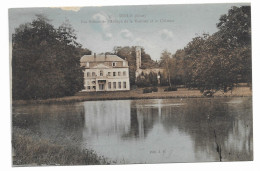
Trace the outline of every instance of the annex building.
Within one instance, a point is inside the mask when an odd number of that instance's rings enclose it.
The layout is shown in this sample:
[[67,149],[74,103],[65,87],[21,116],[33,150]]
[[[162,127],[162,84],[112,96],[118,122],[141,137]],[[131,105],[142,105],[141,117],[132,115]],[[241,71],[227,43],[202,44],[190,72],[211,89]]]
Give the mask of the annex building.
[[128,61],[124,60],[116,55],[99,55],[93,54],[95,55],[84,55],[80,60],[81,66],[85,67],[84,74],[84,85],[85,89],[82,91],[119,91],[130,90],[129,75],[129,70]]
[[145,74],[153,73],[157,74],[158,85],[160,85],[160,77],[159,73],[161,74],[165,74],[164,69],[162,68],[155,68],[141,69],[142,64],[141,60],[142,62],[141,57],[141,48],[142,47],[138,46],[136,48],[136,70],[135,75],[137,80],[137,77],[141,75],[142,73]]

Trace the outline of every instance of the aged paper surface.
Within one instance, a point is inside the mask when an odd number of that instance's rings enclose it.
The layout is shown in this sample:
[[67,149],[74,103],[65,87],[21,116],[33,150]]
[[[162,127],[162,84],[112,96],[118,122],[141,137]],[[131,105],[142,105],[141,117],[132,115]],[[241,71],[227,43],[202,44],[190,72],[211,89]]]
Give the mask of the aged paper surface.
[[[9,14],[12,54],[12,118],[13,166],[113,164],[152,163],[226,161],[249,161],[253,159],[252,113],[251,43],[250,4],[240,4],[207,4],[120,6],[49,8],[30,8],[10,9]],[[23,148],[23,143],[27,144],[27,150],[17,152]]]

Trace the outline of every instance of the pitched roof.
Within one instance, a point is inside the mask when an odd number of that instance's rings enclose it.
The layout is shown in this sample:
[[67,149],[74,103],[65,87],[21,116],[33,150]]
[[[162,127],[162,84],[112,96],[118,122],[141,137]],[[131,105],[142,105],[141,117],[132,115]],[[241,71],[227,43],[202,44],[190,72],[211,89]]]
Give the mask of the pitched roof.
[[83,55],[85,56],[81,57],[80,62],[89,62],[100,61],[98,62],[106,61],[117,62],[122,61],[126,61],[116,55],[106,55],[106,58],[105,55],[96,55],[96,59],[94,56],[95,55]]

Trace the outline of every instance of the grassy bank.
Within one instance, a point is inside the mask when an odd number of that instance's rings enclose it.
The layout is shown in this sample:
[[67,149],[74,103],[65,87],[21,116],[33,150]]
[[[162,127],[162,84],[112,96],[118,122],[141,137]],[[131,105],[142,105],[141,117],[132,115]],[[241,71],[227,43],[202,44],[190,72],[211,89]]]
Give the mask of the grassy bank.
[[79,147],[70,145],[55,144],[51,143],[48,139],[43,139],[36,135],[26,130],[18,128],[13,128],[12,140],[13,154],[13,165],[16,166],[31,165],[29,166],[46,165],[88,165],[109,164],[109,162],[103,157],[98,156],[94,151],[90,150],[81,150]]
[[[74,96],[65,97],[42,100],[19,100],[13,101],[13,105],[37,104],[42,104],[65,103],[78,102],[85,101],[104,100],[137,99],[155,99],[160,98],[158,99],[171,98],[200,98],[204,97],[200,91],[198,90],[190,90],[186,88],[179,88],[178,91],[167,92],[163,92],[165,87],[159,87],[157,92],[147,93],[143,94],[143,88],[139,88],[134,90],[127,91],[109,92],[82,92],[78,93]],[[220,91],[214,94],[214,97],[239,97],[252,96],[252,92],[250,88],[248,87],[237,87],[231,92],[224,93]]]

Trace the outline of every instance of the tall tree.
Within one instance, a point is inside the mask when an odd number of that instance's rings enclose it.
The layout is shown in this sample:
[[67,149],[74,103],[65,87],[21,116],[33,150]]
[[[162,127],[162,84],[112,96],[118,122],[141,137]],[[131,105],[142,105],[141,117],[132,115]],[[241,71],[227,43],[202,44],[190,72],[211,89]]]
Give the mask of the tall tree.
[[12,93],[13,99],[42,99],[72,95],[83,88],[83,73],[79,61],[79,50],[80,46],[76,41],[76,37],[71,28],[64,25],[57,29],[55,29],[53,25],[50,24],[48,19],[42,16],[38,15],[36,19],[29,23],[24,24],[15,30],[15,32],[12,37]]
[[[186,85],[190,87],[197,87],[202,91],[209,90],[213,92],[220,90],[227,91],[232,89],[234,85],[240,82],[247,82],[250,86],[252,81],[251,70],[251,21],[250,6],[243,6],[241,7],[232,7],[227,14],[221,16],[217,25],[218,31],[212,35],[205,34],[196,37],[182,50],[177,51],[173,56],[173,62],[175,67],[179,68],[176,72],[182,71],[185,78],[187,80]],[[173,68],[171,72],[174,72]],[[182,65],[178,64],[182,63]]]
[[223,48],[232,52],[230,55],[234,58],[234,56],[236,60],[232,62],[237,63],[236,71],[239,76],[241,81],[246,82],[251,85],[252,81],[252,75],[251,52],[251,6],[242,6],[240,7],[233,7],[229,10],[227,14],[222,15],[219,20],[219,23],[217,23],[219,37],[221,38],[221,43]]
[[161,55],[160,60],[160,66],[164,68],[167,74],[168,82],[170,87],[172,86],[171,81],[171,69],[173,68],[171,56],[171,53],[166,50],[164,50]]

